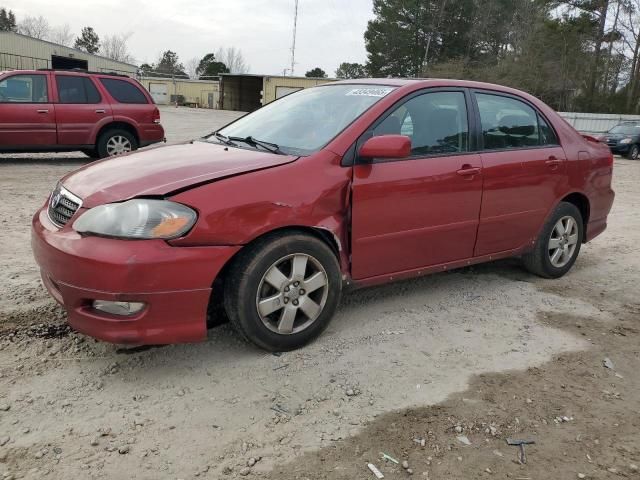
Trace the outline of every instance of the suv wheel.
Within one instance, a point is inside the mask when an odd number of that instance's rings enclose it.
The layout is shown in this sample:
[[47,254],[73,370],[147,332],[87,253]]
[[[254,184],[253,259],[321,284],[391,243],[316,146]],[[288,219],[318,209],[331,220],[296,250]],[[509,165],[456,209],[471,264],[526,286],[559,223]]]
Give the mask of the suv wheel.
[[119,155],[137,150],[138,146],[137,142],[134,136],[126,130],[116,129],[112,129],[105,132],[99,137],[96,148],[99,158],[102,158]]
[[577,207],[571,203],[561,202],[556,208],[551,216],[542,229],[534,247],[533,251],[523,256],[523,264],[530,272],[545,278],[559,278],[570,270],[578,256],[582,242],[584,233],[583,219]]
[[630,147],[628,154],[627,152],[627,158],[634,160],[637,160],[640,155],[640,146],[636,144],[635,144]]
[[232,325],[246,339],[268,351],[287,351],[301,347],[316,337],[326,328],[334,314],[341,294],[342,282],[338,261],[332,250],[323,242],[315,237],[302,234],[277,234],[259,241],[242,252],[230,271],[225,283],[224,302],[226,311]]

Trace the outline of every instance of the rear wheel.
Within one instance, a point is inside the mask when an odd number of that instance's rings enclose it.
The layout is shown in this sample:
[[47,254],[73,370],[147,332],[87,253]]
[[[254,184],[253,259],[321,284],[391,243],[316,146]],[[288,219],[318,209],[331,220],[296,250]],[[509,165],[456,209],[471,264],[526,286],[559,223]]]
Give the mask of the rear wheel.
[[230,271],[225,284],[224,301],[227,314],[234,328],[247,339],[262,348],[271,351],[286,351],[301,347],[319,335],[327,326],[334,314],[339,301],[342,284],[338,261],[332,250],[321,240],[305,234],[277,234],[259,241],[242,252]]
[[537,240],[533,250],[522,257],[524,265],[530,272],[545,278],[559,278],[570,270],[578,256],[583,239],[584,231],[583,220],[579,209],[573,204],[566,202],[561,202],[556,208],[551,216],[544,226]]
[[627,154],[627,158],[634,160],[638,159],[640,155],[640,146],[636,144],[631,146],[628,153]]
[[138,145],[137,140],[132,134],[125,130],[117,129],[111,129],[113,130],[108,130],[101,134],[98,140],[96,148],[99,158],[102,158],[124,154],[138,149]]

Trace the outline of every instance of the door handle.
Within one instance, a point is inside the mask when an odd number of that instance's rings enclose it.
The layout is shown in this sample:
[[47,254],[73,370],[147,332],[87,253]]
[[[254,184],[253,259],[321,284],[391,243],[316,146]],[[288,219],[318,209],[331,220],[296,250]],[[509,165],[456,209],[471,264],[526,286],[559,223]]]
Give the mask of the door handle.
[[105,113],[105,110],[103,109],[97,109],[96,108],[95,113],[99,113],[101,114]]
[[473,167],[470,165],[463,165],[463,167],[455,172],[459,175],[464,176],[470,176],[475,175],[480,173],[481,169],[478,167]]
[[557,169],[560,165],[561,165],[562,161],[554,156],[550,156],[546,162],[545,163],[553,170]]
[[49,110],[47,109],[39,109],[38,108],[37,113],[41,114],[45,114],[49,112]]

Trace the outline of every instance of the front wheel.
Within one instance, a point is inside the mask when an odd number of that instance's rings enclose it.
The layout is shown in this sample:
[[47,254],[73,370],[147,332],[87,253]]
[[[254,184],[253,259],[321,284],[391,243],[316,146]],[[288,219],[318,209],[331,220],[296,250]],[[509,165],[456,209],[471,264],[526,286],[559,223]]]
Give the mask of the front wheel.
[[567,202],[561,202],[556,208],[551,216],[542,229],[532,251],[522,257],[524,266],[531,272],[544,278],[559,278],[570,270],[578,256],[584,235],[584,228],[582,215],[576,206]]
[[232,267],[225,282],[224,302],[226,312],[234,328],[247,339],[262,348],[271,351],[287,351],[301,347],[319,335],[327,326],[335,313],[341,293],[342,283],[338,261],[333,251],[320,239],[304,234],[277,234],[258,241],[242,252]]
[[640,154],[640,146],[636,144],[635,144],[630,147],[630,148],[627,154],[627,158],[629,159],[636,160],[639,158]]

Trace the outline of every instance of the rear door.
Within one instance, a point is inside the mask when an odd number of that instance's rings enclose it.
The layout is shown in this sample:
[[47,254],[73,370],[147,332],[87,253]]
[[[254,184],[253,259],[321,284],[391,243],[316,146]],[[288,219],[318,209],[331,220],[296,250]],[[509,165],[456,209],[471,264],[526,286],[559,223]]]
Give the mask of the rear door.
[[400,134],[409,136],[412,141],[412,152],[409,158],[389,160],[378,159],[365,163],[359,162],[354,166],[352,202],[352,275],[355,280],[436,265],[472,257],[478,225],[482,187],[482,172],[480,156],[469,143],[470,119],[467,106],[469,98],[464,90],[453,89],[440,91],[426,90],[413,95],[379,120],[360,140],[358,146],[373,135]]
[[481,256],[516,249],[535,239],[546,215],[563,190],[566,183],[566,157],[550,124],[535,107],[519,97],[495,92],[476,91],[474,95],[478,111],[478,118],[482,131],[480,140],[484,177],[482,207],[475,256]]
[[63,145],[91,145],[95,143],[95,137],[96,133],[102,125],[108,123],[112,118],[111,106],[101,95],[90,77],[80,75],[56,74],[55,79],[58,103],[56,105],[56,112],[58,128],[58,144]]
[[49,75],[45,73],[30,73],[9,75],[0,80],[0,149],[4,147],[14,148],[19,147],[43,147],[56,145],[56,116],[54,106],[51,99],[51,91],[49,83]]

